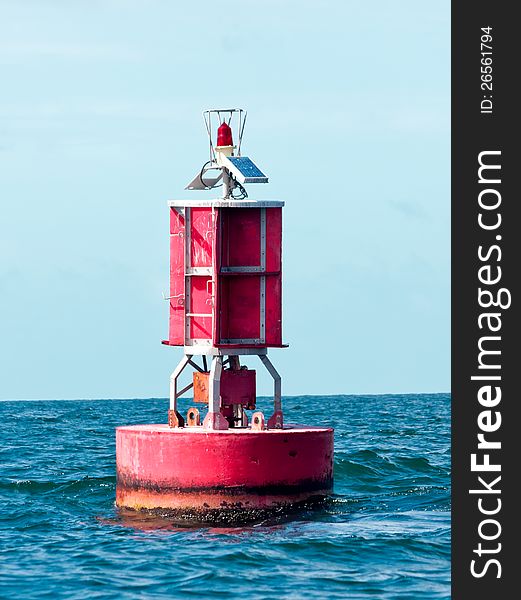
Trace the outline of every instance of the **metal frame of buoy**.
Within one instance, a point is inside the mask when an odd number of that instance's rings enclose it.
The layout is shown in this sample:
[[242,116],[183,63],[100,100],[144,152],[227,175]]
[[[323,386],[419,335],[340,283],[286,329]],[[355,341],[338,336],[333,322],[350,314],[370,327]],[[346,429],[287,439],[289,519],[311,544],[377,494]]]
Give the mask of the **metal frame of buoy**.
[[[186,189],[210,189],[222,186],[222,197],[214,200],[175,200],[169,202],[170,222],[170,292],[165,298],[169,303],[169,336],[164,345],[183,347],[183,356],[170,377],[170,398],[167,424],[118,427],[116,433],[117,482],[116,503],[121,508],[166,511],[184,515],[253,511],[292,506],[297,503],[327,496],[333,485],[333,429],[325,427],[304,427],[285,423],[282,407],[282,379],[268,356],[268,348],[286,348],[282,338],[282,200],[249,200],[244,184],[268,182],[268,178],[241,150],[246,114],[242,109],[217,109],[203,112],[209,139],[210,157]],[[273,413],[267,418],[256,407],[256,374],[240,362],[244,356],[257,356],[273,380]],[[193,389],[193,403],[184,418],[179,411],[178,398]],[[193,368],[192,382],[180,389],[179,379],[187,367]],[[197,403],[208,406],[203,419]],[[234,117],[238,146],[233,144]]]
[[[274,381],[273,402],[273,412],[267,422],[267,428],[283,428],[283,422],[281,377],[273,364],[267,356],[267,349],[262,348],[256,349],[234,349],[232,354],[226,354],[230,351],[215,349],[199,349],[202,357],[211,356],[211,366],[208,372],[209,393],[208,412],[203,422],[202,426],[208,429],[228,429],[229,425],[225,420],[217,418],[221,410],[221,377],[226,355],[229,360],[238,360],[240,356],[251,355],[257,355]],[[182,426],[186,421],[180,414],[177,408],[177,402],[180,397],[194,387],[193,382],[179,390],[178,381],[185,368],[189,366],[195,368],[197,372],[205,373],[204,368],[194,362],[195,353],[193,348],[185,346],[184,355],[170,376],[170,400],[168,416],[170,426],[175,427]]]

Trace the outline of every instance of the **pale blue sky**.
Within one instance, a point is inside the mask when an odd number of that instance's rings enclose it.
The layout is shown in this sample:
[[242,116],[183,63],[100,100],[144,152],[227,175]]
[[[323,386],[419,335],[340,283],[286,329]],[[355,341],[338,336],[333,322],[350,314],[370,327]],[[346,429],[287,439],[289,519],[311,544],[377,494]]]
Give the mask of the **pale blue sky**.
[[[291,348],[270,353],[283,376],[284,394],[331,394],[447,391],[450,386],[450,111],[450,3],[382,0],[185,2],[150,0],[0,0],[0,398],[98,398],[167,396],[169,374],[182,352],[159,344],[167,336],[168,308],[160,293],[168,288],[168,199],[198,196],[183,189],[207,156],[207,141],[201,117],[203,108],[233,105],[249,110],[243,148],[271,178],[267,186],[249,186],[250,197],[285,200],[284,261],[284,337]],[[267,377],[260,377],[260,393],[269,392]]]

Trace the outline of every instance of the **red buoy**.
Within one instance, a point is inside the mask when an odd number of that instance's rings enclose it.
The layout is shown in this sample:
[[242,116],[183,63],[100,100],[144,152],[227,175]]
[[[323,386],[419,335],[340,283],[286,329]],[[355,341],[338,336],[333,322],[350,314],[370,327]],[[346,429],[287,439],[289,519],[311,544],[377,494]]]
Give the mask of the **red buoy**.
[[[222,176],[224,196],[218,200],[170,201],[170,262],[169,335],[164,344],[183,348],[184,355],[170,377],[170,404],[167,424],[118,427],[116,434],[117,483],[116,504],[120,507],[135,510],[159,511],[192,518],[220,518],[256,515],[258,511],[277,509],[328,496],[333,486],[333,430],[329,428],[290,425],[285,422],[282,404],[281,377],[267,355],[269,348],[284,348],[282,333],[282,202],[246,200],[243,184],[267,182],[267,178],[249,157],[233,156],[232,130],[224,121],[217,130],[217,146],[213,146],[211,121],[208,115],[207,128],[210,133],[210,169],[221,169],[221,177],[202,181],[201,173],[189,185],[189,190],[215,186]],[[273,379],[273,408],[266,417],[256,409],[256,372],[242,363],[244,356],[257,357]],[[193,405],[184,416],[178,408],[178,398],[193,389]],[[179,378],[188,366],[194,370],[191,383],[181,388]],[[244,124],[239,129],[239,150]],[[242,197],[233,194],[239,188]]]
[[287,427],[283,429],[255,430],[248,428],[236,428],[225,431],[208,431],[201,427],[170,428],[166,425],[139,425],[118,428],[116,433],[117,455],[117,505],[133,509],[145,509],[171,513],[180,517],[189,516],[242,511],[255,513],[260,510],[273,510],[327,495],[332,487],[333,429],[322,428]]

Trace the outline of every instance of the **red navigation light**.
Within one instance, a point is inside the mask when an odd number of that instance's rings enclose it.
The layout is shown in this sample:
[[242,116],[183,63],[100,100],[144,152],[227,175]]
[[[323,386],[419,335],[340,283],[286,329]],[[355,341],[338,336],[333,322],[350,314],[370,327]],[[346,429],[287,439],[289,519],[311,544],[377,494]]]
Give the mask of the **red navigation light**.
[[219,127],[217,133],[217,147],[224,146],[233,146],[232,131],[226,122],[223,122]]

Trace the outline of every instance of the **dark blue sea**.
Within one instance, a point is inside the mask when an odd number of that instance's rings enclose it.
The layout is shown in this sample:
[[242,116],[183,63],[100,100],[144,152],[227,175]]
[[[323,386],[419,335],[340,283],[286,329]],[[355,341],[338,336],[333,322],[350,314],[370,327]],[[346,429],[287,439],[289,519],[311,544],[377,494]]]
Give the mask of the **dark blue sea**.
[[450,400],[449,394],[415,395],[292,397],[285,399],[286,420],[316,425],[325,424],[335,427],[335,493],[328,505],[240,527],[186,527],[155,517],[118,515],[115,505],[115,426],[122,424],[166,422],[167,400],[23,401],[0,401],[0,599],[189,598],[269,599],[425,599],[450,597]]

